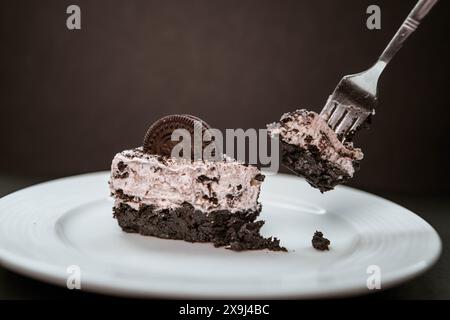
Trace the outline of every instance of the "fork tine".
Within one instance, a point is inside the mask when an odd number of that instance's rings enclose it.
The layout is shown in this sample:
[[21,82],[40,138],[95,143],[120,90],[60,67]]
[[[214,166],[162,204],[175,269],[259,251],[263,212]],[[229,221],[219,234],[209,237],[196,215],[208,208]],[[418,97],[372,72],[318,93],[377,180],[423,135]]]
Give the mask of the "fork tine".
[[356,123],[358,119],[358,115],[354,112],[348,111],[345,115],[342,120],[339,124],[334,130],[338,136],[343,136],[347,135],[350,130],[351,126],[352,128],[355,122]]
[[356,132],[359,128],[365,122],[369,115],[370,114],[360,114],[358,118],[356,120],[353,125],[350,129],[349,132]]
[[377,102],[376,89],[369,91],[359,86],[358,79],[369,72],[354,75],[345,76],[338,84],[332,94],[328,99],[320,115],[327,123],[332,130],[337,134],[339,140],[343,141],[350,140],[356,131],[360,129],[370,114],[372,114]]
[[333,112],[337,105],[336,100],[335,102],[332,98],[332,95],[330,95],[324,107],[320,113],[320,116],[326,121],[328,121]]
[[334,131],[336,127],[340,122],[346,112],[346,108],[344,105],[340,104],[338,104],[330,117],[328,121],[329,126],[330,126]]

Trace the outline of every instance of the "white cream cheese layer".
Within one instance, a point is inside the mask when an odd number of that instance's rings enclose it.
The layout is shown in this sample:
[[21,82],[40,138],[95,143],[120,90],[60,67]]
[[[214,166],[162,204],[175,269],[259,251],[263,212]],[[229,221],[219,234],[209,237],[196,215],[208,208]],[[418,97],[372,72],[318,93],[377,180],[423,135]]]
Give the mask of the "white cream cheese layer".
[[153,205],[159,209],[167,209],[180,207],[185,202],[189,203],[196,209],[206,212],[217,210],[227,210],[231,212],[246,210],[257,210],[260,206],[258,199],[261,184],[260,171],[255,167],[242,164],[227,157],[222,161],[192,161],[180,159],[164,159],[155,155],[144,154],[141,148],[127,150],[117,154],[113,159],[111,168],[110,189],[116,200],[116,206],[121,203],[125,203],[138,210],[141,205]]

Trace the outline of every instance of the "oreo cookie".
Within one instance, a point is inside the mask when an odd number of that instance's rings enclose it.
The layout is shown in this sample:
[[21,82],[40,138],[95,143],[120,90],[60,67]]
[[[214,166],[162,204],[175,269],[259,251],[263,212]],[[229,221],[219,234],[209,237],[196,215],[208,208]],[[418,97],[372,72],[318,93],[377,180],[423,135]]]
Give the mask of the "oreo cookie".
[[[143,145],[143,151],[146,153],[159,155],[165,157],[170,157],[173,147],[180,142],[178,141],[172,141],[171,138],[173,131],[177,129],[185,129],[191,134],[191,159],[194,158],[193,152],[194,138],[194,133],[196,128],[201,131],[203,137],[205,130],[210,129],[210,126],[204,121],[197,117],[190,115],[184,114],[182,115],[168,115],[158,120],[150,126],[145,135]],[[207,145],[203,142],[202,144],[203,148]]]

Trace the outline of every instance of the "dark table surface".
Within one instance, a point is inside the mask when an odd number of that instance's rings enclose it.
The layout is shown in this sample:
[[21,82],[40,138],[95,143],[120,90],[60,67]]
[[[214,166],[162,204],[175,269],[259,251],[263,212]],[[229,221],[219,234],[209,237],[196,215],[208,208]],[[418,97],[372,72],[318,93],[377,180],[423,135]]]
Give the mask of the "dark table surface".
[[[450,237],[450,199],[447,195],[437,196],[418,196],[378,194],[413,211],[429,222],[438,232],[442,240],[443,246],[443,252],[438,262],[424,274],[406,283],[396,287],[361,297],[359,299],[450,299],[450,254],[445,246]],[[89,299],[105,298],[105,296],[57,287],[28,278],[17,274],[0,266],[0,299],[62,299],[66,298]],[[9,177],[0,176],[0,197],[27,186],[40,182],[40,179]]]

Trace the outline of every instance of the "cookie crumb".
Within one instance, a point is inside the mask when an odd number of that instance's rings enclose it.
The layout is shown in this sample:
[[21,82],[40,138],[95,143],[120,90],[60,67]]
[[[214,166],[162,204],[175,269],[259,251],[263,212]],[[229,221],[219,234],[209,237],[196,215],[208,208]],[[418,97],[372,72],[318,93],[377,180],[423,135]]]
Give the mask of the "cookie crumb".
[[312,246],[316,249],[322,251],[329,250],[330,240],[327,240],[329,239],[323,237],[323,233],[319,231],[316,231],[313,236],[312,241]]

